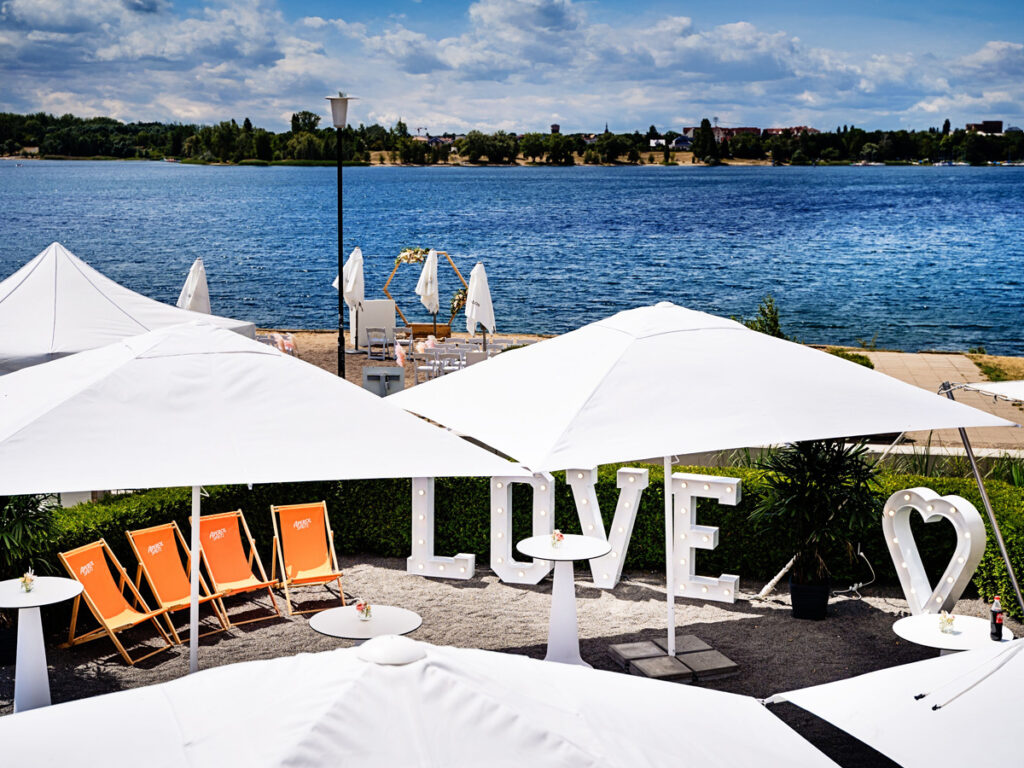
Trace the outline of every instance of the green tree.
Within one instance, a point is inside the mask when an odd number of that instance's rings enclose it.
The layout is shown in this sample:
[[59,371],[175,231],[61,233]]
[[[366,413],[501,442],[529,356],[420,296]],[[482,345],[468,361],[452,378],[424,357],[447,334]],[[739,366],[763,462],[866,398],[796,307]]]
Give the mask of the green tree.
[[774,337],[789,340],[793,340],[783,332],[781,328],[779,312],[777,305],[773,297],[769,293],[759,304],[756,315],[752,318],[745,319],[741,318],[734,318],[750,329]]
[[719,160],[719,150],[710,121],[705,117],[701,122],[700,126],[695,133],[692,150],[696,159],[707,164],[716,164]]
[[546,145],[547,163],[554,165],[565,166],[574,165],[575,162],[574,157],[575,143],[572,138],[563,134],[549,134],[546,139]]
[[539,133],[526,133],[520,143],[520,150],[524,158],[527,158],[533,161],[543,157],[545,153],[545,139],[543,134]]
[[488,154],[489,146],[488,137],[481,132],[473,130],[469,132],[466,136],[460,143],[459,152],[464,157],[471,163],[478,163],[482,157]]
[[299,133],[303,132],[312,133],[316,131],[321,119],[319,116],[312,112],[304,110],[294,113],[291,117],[291,129],[292,133]]

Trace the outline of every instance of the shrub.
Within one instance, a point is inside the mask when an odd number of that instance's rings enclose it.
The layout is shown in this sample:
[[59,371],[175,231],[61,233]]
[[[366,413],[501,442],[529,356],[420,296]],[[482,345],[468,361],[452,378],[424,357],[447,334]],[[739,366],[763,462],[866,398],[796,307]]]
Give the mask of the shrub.
[[830,354],[866,367],[870,369],[874,369],[874,365],[870,359],[865,355],[838,347],[828,347],[827,350]]

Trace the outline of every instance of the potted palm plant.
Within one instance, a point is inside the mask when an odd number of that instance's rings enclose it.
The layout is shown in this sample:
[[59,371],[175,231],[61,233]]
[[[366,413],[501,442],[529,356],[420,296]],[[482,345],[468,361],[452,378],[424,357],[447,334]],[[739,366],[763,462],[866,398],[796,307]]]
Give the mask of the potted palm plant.
[[795,555],[790,575],[790,590],[794,618],[825,619],[830,591],[829,561],[839,557],[854,559],[854,541],[858,540],[875,518],[875,497],[873,491],[876,469],[865,460],[866,449],[863,443],[849,445],[840,439],[797,443],[769,454],[758,464],[765,472],[760,500],[751,515],[751,521],[762,526],[773,526],[774,534],[786,536]]

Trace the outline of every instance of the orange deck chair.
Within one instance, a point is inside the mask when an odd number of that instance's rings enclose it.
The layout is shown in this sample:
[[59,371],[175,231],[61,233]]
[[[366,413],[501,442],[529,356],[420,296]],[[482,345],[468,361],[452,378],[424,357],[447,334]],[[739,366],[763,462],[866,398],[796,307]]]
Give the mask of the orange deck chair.
[[[281,616],[272,588],[279,585],[276,579],[268,579],[241,509],[237,511],[200,516],[199,521],[202,560],[210,577],[214,591],[224,596],[266,589],[272,601],[274,612],[271,616],[263,616],[243,621],[232,621],[227,617],[230,625],[239,625]],[[245,552],[242,539],[243,531],[248,547],[248,557]]]
[[[160,608],[168,610],[164,617],[174,641],[180,645],[182,641],[177,633],[171,620],[171,613],[189,608],[191,600],[191,588],[188,570],[191,566],[191,554],[177,523],[173,522],[134,531],[126,531],[126,535],[139,563],[135,580],[135,588],[139,588],[143,574]],[[200,637],[228,629],[228,625],[219,599],[221,595],[210,590],[204,578],[200,575],[199,604],[210,602],[221,627],[204,633]],[[185,562],[183,566],[181,552],[185,553]]]
[[339,569],[325,502],[279,506],[270,506],[275,533],[272,569],[272,578],[276,576],[277,565],[280,560],[282,573],[281,582],[284,588],[289,615],[312,612],[320,609],[297,611],[293,610],[289,587],[321,585],[337,580],[342,606],[345,602],[342,586],[342,573]]
[[[83,585],[83,592],[74,599],[67,647],[108,635],[120,654],[130,665],[172,647],[172,642],[156,619],[166,613],[166,609],[150,610],[105,541],[101,540],[58,555],[70,575]],[[140,624],[150,620],[166,645],[133,660],[116,636],[117,632]],[[80,605],[83,598],[100,625],[99,628],[76,637],[75,633]],[[126,585],[138,608],[133,608],[126,599],[124,592]],[[120,577],[115,583],[115,573]]]

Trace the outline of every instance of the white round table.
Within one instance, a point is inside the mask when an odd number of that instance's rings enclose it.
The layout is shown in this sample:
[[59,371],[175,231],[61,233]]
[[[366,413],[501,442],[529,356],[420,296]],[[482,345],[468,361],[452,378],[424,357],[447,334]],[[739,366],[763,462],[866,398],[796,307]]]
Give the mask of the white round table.
[[[900,619],[892,625],[894,632],[904,639],[914,643],[940,649],[944,653],[968,650],[984,647],[994,642],[990,636],[990,620],[981,618],[954,614],[953,632],[948,634],[939,631],[939,614],[921,614]],[[1008,642],[1014,638],[1012,632],[1003,625],[1001,642]]]
[[18,712],[50,705],[50,694],[44,640],[41,622],[40,607],[74,598],[82,592],[83,587],[79,582],[67,578],[37,576],[32,592],[23,591],[19,579],[12,579],[0,582],[0,609],[18,609],[18,626],[16,660],[14,711]]
[[403,635],[413,632],[421,626],[422,622],[420,615],[410,610],[398,607],[372,604],[371,609],[371,619],[364,621],[360,619],[353,605],[325,610],[314,615],[309,622],[310,626],[319,633],[339,638],[354,640],[360,643],[368,639],[385,635]]
[[580,657],[573,564],[574,560],[588,560],[607,555],[612,549],[608,542],[594,537],[566,534],[560,546],[553,547],[550,535],[536,536],[522,540],[517,545],[517,550],[528,557],[555,562],[552,592],[547,654],[545,660],[591,667]]

